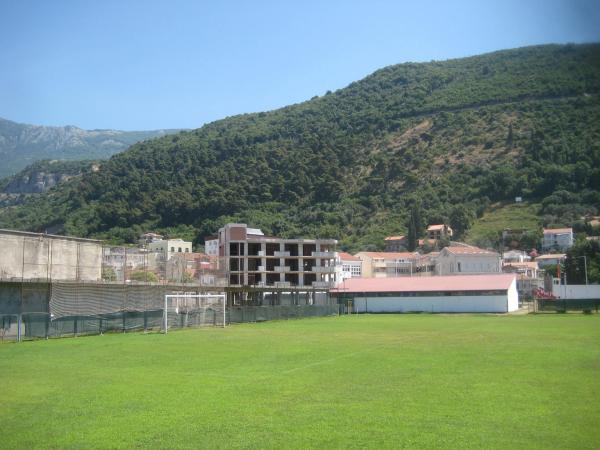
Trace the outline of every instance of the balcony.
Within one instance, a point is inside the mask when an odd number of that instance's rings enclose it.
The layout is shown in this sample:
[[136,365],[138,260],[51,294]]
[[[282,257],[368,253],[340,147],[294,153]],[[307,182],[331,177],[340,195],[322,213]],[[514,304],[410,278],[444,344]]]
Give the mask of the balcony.
[[289,282],[284,282],[278,281],[280,282],[275,282],[274,285],[275,287],[282,288],[290,287],[291,285],[291,283]]
[[290,266],[274,266],[275,272],[281,273],[284,272],[290,272]]
[[266,271],[266,267],[264,266],[258,266],[257,269],[257,271],[262,272]]
[[275,257],[288,257],[290,256],[290,252],[288,251],[275,251],[274,254]]
[[331,274],[335,273],[335,266],[315,266],[311,269],[313,273],[320,273]]
[[258,252],[257,256],[262,257],[266,256],[265,255],[265,251],[258,251]]
[[310,253],[312,257],[329,258],[334,258],[335,256],[335,252],[324,251],[316,252],[318,251],[314,251]]
[[322,281],[315,281],[312,283],[312,287],[317,288],[329,288],[333,286],[333,284],[332,282]]

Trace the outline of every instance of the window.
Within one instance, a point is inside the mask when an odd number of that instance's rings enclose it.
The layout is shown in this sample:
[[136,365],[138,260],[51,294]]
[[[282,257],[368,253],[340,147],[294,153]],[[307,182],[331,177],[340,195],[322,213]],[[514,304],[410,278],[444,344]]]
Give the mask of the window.
[[188,253],[189,253],[189,248],[185,248],[185,252]]
[[175,247],[171,247],[171,252],[175,252]]
[[182,248],[180,246],[178,249],[179,254],[180,253],[182,252]]
[[461,262],[457,262],[457,271],[460,272],[461,272]]

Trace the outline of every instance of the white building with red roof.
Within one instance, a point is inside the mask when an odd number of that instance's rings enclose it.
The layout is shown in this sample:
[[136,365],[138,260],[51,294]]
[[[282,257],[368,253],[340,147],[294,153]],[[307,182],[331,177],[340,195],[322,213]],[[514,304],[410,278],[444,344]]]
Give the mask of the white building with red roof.
[[450,246],[441,250],[436,263],[436,275],[469,274],[498,273],[502,272],[500,254],[495,252],[471,246]]
[[340,276],[336,279],[343,280],[350,278],[358,278],[362,277],[362,260],[357,257],[345,252],[338,252],[337,255],[336,268],[340,268]]
[[470,313],[474,312],[493,313],[504,313],[518,310],[518,296],[515,274],[488,274],[486,275],[464,275],[429,277],[401,277],[381,279],[375,278],[349,279],[338,285],[330,292],[338,298],[338,303],[351,306],[353,311],[364,313],[417,312],[452,313]]

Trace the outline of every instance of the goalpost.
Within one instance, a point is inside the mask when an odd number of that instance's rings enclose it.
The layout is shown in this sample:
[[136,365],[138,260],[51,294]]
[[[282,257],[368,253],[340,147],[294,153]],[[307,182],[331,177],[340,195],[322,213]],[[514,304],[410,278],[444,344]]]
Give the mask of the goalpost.
[[164,333],[168,334],[168,318],[169,312],[177,315],[182,314],[206,313],[206,311],[211,310],[214,312],[215,326],[218,313],[222,321],[222,327],[226,326],[226,293],[210,294],[180,293],[174,294],[166,294],[164,299],[163,322]]

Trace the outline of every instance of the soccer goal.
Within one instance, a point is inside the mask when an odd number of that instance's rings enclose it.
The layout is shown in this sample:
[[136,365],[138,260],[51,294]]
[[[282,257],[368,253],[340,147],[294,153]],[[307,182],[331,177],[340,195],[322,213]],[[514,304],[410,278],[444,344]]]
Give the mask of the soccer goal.
[[169,328],[181,328],[195,326],[226,326],[226,294],[222,293],[214,294],[201,294],[182,292],[182,293],[165,294],[163,316],[163,330],[166,335]]

